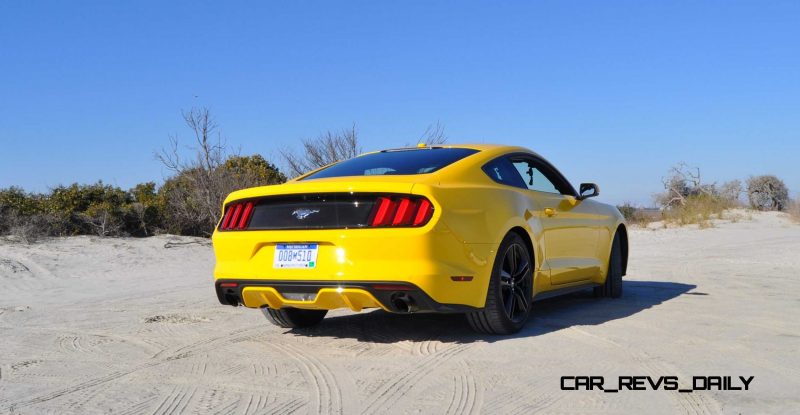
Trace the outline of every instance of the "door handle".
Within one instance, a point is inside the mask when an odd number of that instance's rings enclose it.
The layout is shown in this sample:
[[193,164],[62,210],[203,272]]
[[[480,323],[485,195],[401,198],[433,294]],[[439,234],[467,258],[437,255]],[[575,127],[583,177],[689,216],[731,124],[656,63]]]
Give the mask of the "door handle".
[[552,217],[556,215],[558,213],[552,208],[545,208],[544,211],[545,215],[549,216],[547,217]]

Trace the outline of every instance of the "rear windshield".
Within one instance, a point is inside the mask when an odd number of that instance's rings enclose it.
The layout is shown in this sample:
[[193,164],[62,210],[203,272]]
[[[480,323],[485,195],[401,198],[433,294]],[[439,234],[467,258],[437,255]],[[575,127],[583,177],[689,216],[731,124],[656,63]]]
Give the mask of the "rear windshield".
[[343,161],[305,177],[303,180],[334,177],[355,176],[386,175],[411,175],[429,173],[436,171],[461,159],[477,152],[478,150],[462,148],[426,148],[424,149],[416,149],[389,151],[368,154]]

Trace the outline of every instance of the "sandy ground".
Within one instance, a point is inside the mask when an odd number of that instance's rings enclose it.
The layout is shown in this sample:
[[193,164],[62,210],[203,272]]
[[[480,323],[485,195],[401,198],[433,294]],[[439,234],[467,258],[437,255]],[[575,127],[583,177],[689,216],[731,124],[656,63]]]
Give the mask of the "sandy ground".
[[[212,251],[205,240],[164,236],[145,239],[62,238],[29,245],[0,241],[0,413],[82,413],[155,414],[188,413],[333,413],[356,414],[393,413],[625,413],[753,413],[790,413],[800,407],[800,228],[774,214],[759,214],[710,229],[635,230],[631,234],[632,255],[622,300],[595,300],[587,293],[537,303],[534,317],[522,332],[512,337],[475,336],[460,316],[425,315],[399,316],[379,312],[333,312],[319,328],[302,331],[283,330],[269,325],[259,311],[218,305],[211,286]],[[687,393],[668,391],[561,391],[560,376],[601,375],[615,384],[618,375],[679,376],[682,386],[691,385],[692,375],[756,376],[748,391],[710,391]]]

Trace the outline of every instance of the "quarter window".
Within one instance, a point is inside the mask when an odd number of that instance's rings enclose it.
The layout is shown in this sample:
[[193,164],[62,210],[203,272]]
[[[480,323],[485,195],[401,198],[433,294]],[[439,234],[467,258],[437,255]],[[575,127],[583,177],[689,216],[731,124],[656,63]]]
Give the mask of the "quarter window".
[[536,164],[528,160],[523,159],[513,161],[513,165],[519,174],[523,179],[527,188],[531,190],[550,193],[560,194],[560,193],[555,184],[549,179],[545,175]]
[[503,184],[525,189],[526,187],[525,183],[518,172],[506,157],[500,157],[489,162],[482,167],[483,171],[494,181]]

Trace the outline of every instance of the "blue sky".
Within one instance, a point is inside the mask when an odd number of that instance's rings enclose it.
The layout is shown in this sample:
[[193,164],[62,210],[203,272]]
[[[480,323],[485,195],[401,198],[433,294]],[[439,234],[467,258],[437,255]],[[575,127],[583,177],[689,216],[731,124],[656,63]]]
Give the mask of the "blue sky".
[[772,172],[785,180],[795,196],[800,186],[800,1],[458,2],[408,1],[272,2],[71,2],[5,1],[0,4],[0,187],[15,185],[39,192],[58,184],[102,181],[126,188],[143,181],[161,181],[166,173],[152,155],[174,133],[186,143],[191,138],[181,119],[180,111],[199,105],[211,108],[226,140],[245,154],[259,153],[277,162],[278,150],[311,136],[356,124],[366,151],[414,142],[428,125],[440,121],[451,142],[495,142],[528,146],[553,161],[573,182],[596,181],[605,201],[649,203],[668,167],[682,160],[699,167],[710,182]]

